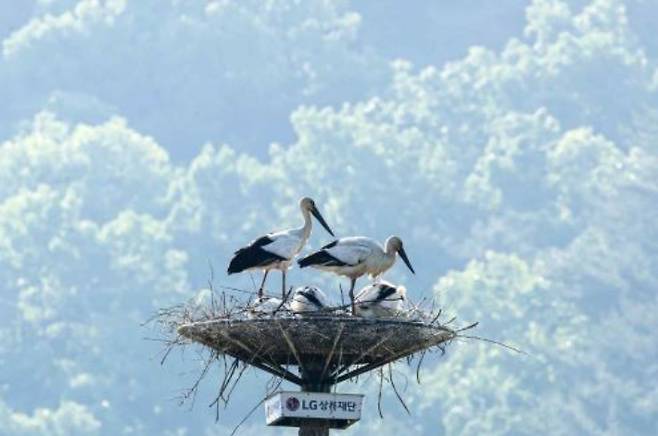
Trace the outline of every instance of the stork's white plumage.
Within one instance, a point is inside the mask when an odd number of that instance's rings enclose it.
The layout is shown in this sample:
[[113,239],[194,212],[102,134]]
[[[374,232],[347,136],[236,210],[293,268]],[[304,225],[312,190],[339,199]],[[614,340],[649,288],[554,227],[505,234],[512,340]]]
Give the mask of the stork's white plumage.
[[327,297],[323,291],[314,286],[305,286],[296,289],[290,306],[293,313],[302,315],[317,314],[321,312],[329,306]]
[[300,200],[299,205],[305,222],[301,227],[267,234],[253,241],[247,246],[236,251],[228,267],[228,274],[258,269],[265,272],[257,296],[262,297],[266,279],[270,270],[280,270],[282,274],[282,295],[285,299],[286,289],[285,290],[286,272],[295,256],[301,251],[310,236],[312,225],[311,214],[315,217],[326,230],[334,237],[334,234],[321,215],[312,199],[305,197]]
[[381,318],[394,317],[400,314],[403,310],[406,299],[406,288],[403,286],[397,286],[384,281],[366,286],[355,296],[355,314],[359,316],[371,318]]
[[299,265],[303,268],[308,266],[351,278],[349,295],[352,303],[352,312],[355,312],[353,291],[357,279],[366,274],[376,279],[384,272],[392,267],[398,253],[409,269],[415,273],[409,261],[400,238],[396,236],[390,236],[385,243],[385,249],[375,240],[365,237],[349,237],[336,240],[317,251],[299,260]]
[[272,297],[260,296],[247,308],[247,315],[250,319],[274,316],[278,313],[284,313],[288,309],[286,305],[282,304],[282,300],[278,298]]

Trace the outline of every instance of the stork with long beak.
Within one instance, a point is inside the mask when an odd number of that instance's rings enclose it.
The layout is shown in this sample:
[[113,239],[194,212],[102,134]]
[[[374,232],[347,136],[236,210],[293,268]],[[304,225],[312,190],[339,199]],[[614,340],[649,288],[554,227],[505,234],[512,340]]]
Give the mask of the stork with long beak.
[[355,313],[354,298],[354,288],[357,279],[368,273],[373,279],[377,279],[381,274],[391,268],[395,262],[397,254],[401,257],[408,268],[415,274],[414,270],[407,256],[401,239],[396,236],[391,236],[386,240],[384,249],[376,240],[365,237],[349,237],[336,240],[317,251],[299,260],[298,264],[303,268],[308,266],[347,277],[351,280],[349,293],[353,314]]
[[282,297],[285,301],[286,291],[286,273],[292,261],[305,245],[310,236],[312,227],[311,215],[316,218],[329,234],[334,235],[332,231],[320,213],[313,200],[307,197],[300,199],[299,205],[303,216],[304,222],[301,227],[267,234],[253,241],[248,245],[236,251],[228,266],[228,275],[251,270],[261,270],[265,272],[258,291],[258,298],[263,297],[263,291],[269,270],[280,270],[282,274]]

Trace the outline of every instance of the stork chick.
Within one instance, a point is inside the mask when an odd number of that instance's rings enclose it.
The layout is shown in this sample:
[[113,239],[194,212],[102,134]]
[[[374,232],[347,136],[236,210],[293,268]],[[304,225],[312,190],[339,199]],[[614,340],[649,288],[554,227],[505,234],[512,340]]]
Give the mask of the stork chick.
[[283,304],[281,299],[273,297],[259,296],[247,309],[247,315],[249,319],[254,319],[274,316],[278,313],[282,313],[288,309],[287,305]]
[[305,286],[296,289],[291,304],[291,309],[293,313],[301,315],[319,314],[320,313],[329,306],[327,297],[323,291],[314,286]]
[[404,307],[406,300],[406,288],[403,286],[397,286],[384,281],[378,283],[374,283],[363,288],[357,295],[355,299],[355,314],[362,317],[371,318],[387,318],[394,317],[400,314]]

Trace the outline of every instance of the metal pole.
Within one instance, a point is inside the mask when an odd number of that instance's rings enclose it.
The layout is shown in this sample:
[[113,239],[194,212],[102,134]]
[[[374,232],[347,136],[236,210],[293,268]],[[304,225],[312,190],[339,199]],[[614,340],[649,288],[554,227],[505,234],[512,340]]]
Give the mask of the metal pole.
[[304,425],[299,428],[298,436],[329,436],[329,429],[325,426],[316,427],[309,425]]
[[[324,363],[320,361],[306,361],[304,364],[305,374],[303,378],[305,383],[302,386],[302,392],[319,392],[326,393],[330,392],[331,385],[326,383],[321,379],[324,368]],[[329,436],[329,429],[326,423],[319,422],[317,423],[310,423],[300,426],[298,436]]]

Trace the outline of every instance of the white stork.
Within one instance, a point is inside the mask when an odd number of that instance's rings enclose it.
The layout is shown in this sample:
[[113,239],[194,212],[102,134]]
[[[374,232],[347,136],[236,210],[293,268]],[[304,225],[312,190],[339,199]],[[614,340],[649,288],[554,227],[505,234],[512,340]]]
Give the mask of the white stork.
[[317,219],[327,232],[334,236],[333,232],[323,218],[312,199],[305,197],[300,200],[299,205],[305,222],[301,227],[267,234],[253,241],[247,246],[236,251],[228,266],[228,275],[249,270],[264,270],[264,275],[258,293],[259,298],[263,296],[263,290],[267,276],[270,270],[280,270],[282,274],[282,295],[285,300],[286,288],[286,272],[294,257],[299,253],[306,243],[310,235],[312,226],[311,214]]
[[282,300],[278,298],[260,296],[247,309],[248,318],[252,319],[275,315],[277,313],[285,312],[288,308],[285,304],[282,304]]
[[356,315],[371,318],[382,318],[394,316],[400,313],[404,307],[406,299],[406,288],[403,286],[397,286],[384,281],[366,286],[360,290],[355,299]]
[[327,297],[323,291],[314,286],[305,286],[296,289],[290,306],[293,313],[302,315],[315,312],[316,313],[321,311],[329,306]]
[[357,279],[363,275],[368,274],[375,279],[392,267],[396,259],[396,253],[400,256],[412,273],[416,274],[406,254],[401,239],[396,236],[391,236],[386,240],[385,249],[375,240],[365,237],[347,237],[336,240],[317,251],[299,260],[298,264],[303,268],[308,266],[340,275],[349,277],[351,281],[349,294],[352,306],[352,313],[355,313],[354,300],[354,287]]

